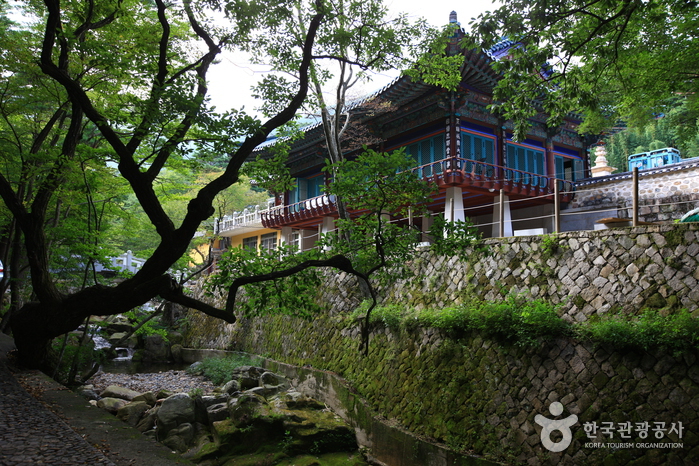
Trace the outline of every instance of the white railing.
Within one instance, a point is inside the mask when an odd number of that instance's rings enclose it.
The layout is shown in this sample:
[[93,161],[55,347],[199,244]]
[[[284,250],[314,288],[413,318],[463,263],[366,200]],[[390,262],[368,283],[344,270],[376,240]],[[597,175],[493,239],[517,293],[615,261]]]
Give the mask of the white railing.
[[233,230],[237,228],[262,225],[262,214],[269,211],[272,207],[273,199],[271,204],[268,201],[268,207],[261,209],[259,205],[254,207],[254,209],[247,208],[240,212],[236,212],[231,215],[227,215],[221,218],[216,218],[214,222],[215,228],[215,235],[225,231]]

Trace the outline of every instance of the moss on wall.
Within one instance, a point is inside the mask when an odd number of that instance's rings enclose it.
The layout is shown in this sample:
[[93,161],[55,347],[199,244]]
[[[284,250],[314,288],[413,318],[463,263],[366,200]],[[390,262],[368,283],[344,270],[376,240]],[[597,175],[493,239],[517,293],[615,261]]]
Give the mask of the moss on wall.
[[[249,351],[296,365],[308,365],[338,373],[350,381],[376,412],[412,431],[461,450],[513,464],[524,463],[535,457],[540,464],[664,464],[690,463],[699,458],[699,366],[696,351],[675,356],[658,352],[619,351],[561,338],[527,349],[487,340],[473,334],[447,336],[434,329],[377,327],[372,330],[369,355],[364,356],[358,351],[360,329],[346,316],[358,303],[358,296],[335,284],[330,296],[324,296],[326,310],[311,322],[284,316],[271,316],[224,327],[215,319],[192,315],[187,339],[191,346]],[[579,321],[594,313],[623,312],[631,315],[651,307],[670,311],[684,306],[696,311],[699,274],[697,266],[697,225],[675,232],[672,228],[628,229],[626,236],[618,232],[588,232],[558,237],[566,245],[542,261],[542,248],[531,246],[535,239],[507,239],[503,245],[487,240],[493,252],[465,262],[419,254],[414,264],[422,273],[383,289],[385,300],[414,308],[445,306],[474,293],[485,299],[497,299],[514,290],[534,298],[562,304],[562,316]],[[588,438],[582,426],[586,422],[683,422],[684,438],[667,434],[665,441],[683,443],[683,448],[669,450],[589,448],[586,443],[611,441],[603,437]],[[548,408],[553,401],[560,401],[565,407],[564,415],[577,414],[573,444],[562,453],[550,453],[542,447],[535,415],[549,416]],[[666,244],[679,241],[681,267],[663,260],[671,253]],[[348,277],[335,276],[337,284]]]

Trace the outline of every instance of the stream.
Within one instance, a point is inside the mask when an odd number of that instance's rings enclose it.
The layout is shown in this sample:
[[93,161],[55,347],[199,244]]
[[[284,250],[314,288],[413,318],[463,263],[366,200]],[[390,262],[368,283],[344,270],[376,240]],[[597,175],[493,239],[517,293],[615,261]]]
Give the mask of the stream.
[[[104,361],[101,365],[100,370],[105,373],[126,374],[149,373],[156,373],[170,371],[178,371],[185,370],[190,364],[184,363],[144,362],[133,362],[133,357],[135,349],[126,347],[116,347],[115,350],[117,357]],[[95,333],[92,337],[95,346],[95,350],[103,349],[112,347],[109,341],[99,334]]]

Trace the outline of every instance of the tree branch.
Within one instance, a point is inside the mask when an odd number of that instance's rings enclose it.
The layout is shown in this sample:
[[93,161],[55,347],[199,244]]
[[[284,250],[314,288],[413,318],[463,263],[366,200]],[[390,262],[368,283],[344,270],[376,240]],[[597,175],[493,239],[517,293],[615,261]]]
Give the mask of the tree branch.
[[162,298],[175,303],[198,310],[210,316],[223,320],[228,323],[231,324],[236,322],[236,316],[231,312],[225,311],[193,298],[184,294],[181,286],[177,285],[163,291],[159,293]]
[[233,314],[234,310],[237,292],[240,287],[249,284],[273,280],[290,276],[309,268],[330,267],[344,271],[367,281],[367,277],[353,267],[351,261],[343,255],[339,254],[326,259],[308,260],[289,268],[260,275],[239,277],[235,279],[229,288],[226,304],[226,311]]

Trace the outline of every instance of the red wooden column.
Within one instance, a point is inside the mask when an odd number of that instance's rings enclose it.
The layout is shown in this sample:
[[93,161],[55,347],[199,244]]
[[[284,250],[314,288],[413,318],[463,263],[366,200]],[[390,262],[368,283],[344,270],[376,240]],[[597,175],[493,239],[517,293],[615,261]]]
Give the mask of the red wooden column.
[[496,165],[496,171],[494,175],[496,180],[495,189],[502,189],[504,185],[504,172],[501,167],[506,166],[505,160],[506,136],[504,127],[506,122],[502,119],[498,117],[497,125],[495,129],[496,141],[494,153],[494,165]]
[[545,147],[546,169],[546,175],[549,176],[549,180],[550,180],[548,184],[549,190],[554,190],[552,185],[556,177],[556,172],[555,159],[553,137],[554,133],[550,130],[547,130],[546,133]]

